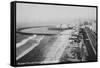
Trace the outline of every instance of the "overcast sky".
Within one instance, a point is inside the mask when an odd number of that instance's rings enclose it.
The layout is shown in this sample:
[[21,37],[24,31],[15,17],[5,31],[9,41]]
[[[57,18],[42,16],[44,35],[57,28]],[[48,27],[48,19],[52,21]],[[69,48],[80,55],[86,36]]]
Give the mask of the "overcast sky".
[[59,24],[63,23],[61,24],[67,24],[71,22],[69,21],[73,21],[77,19],[85,19],[83,18],[88,19],[92,19],[96,17],[96,8],[90,7],[82,7],[66,6],[51,5],[35,4],[31,4],[21,3],[17,3],[17,11],[16,13],[17,17],[16,21],[17,19],[17,26],[21,25],[26,26],[26,25],[29,26],[45,25],[54,25]]

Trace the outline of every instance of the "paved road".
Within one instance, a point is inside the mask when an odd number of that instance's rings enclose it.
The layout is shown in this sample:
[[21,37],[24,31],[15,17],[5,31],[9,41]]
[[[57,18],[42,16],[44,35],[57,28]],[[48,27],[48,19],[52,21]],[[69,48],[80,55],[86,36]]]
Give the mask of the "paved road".
[[84,42],[87,48],[88,54],[87,60],[90,61],[95,61],[97,58],[97,40],[96,36],[93,32],[92,30],[91,30],[87,27],[83,29],[83,32]]

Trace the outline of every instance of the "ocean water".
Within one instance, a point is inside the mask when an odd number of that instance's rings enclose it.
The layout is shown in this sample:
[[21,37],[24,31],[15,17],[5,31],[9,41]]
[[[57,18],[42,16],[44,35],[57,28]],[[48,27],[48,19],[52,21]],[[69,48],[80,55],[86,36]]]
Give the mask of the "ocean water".
[[60,31],[58,30],[48,30],[48,27],[42,27],[40,28],[35,28],[25,29],[21,30],[21,32],[28,33],[43,33],[52,34],[56,34]]

